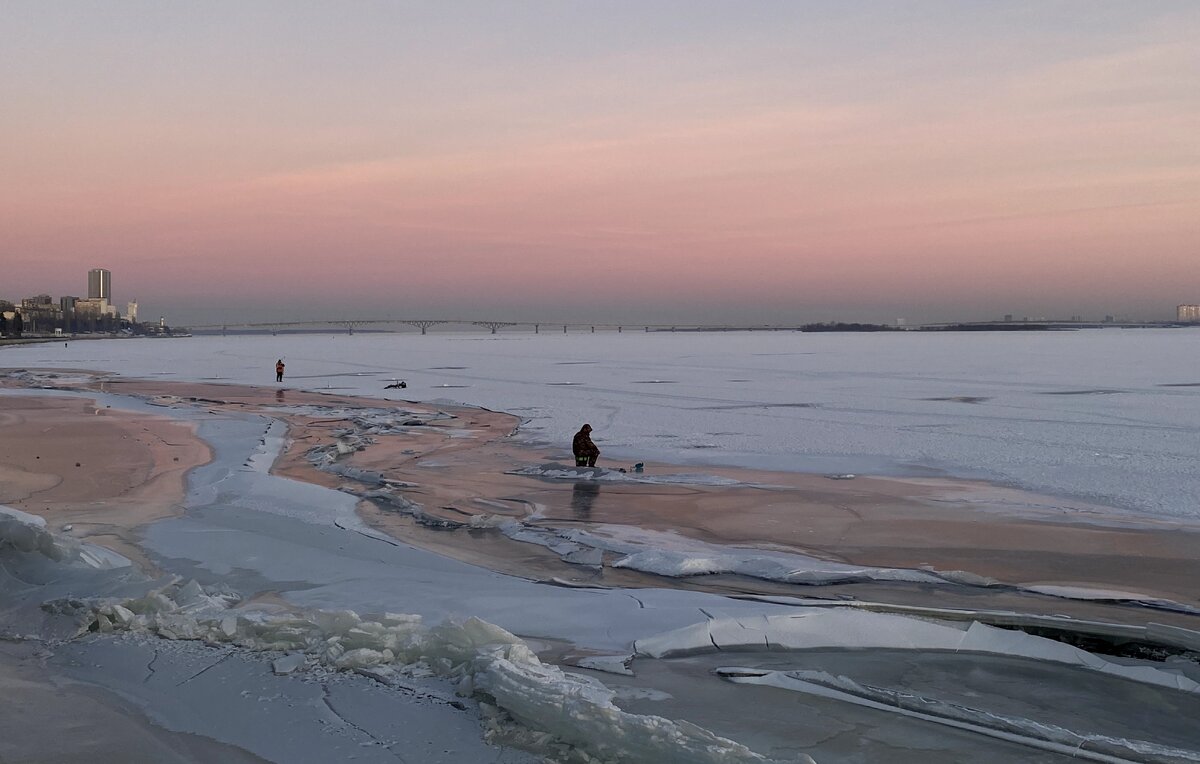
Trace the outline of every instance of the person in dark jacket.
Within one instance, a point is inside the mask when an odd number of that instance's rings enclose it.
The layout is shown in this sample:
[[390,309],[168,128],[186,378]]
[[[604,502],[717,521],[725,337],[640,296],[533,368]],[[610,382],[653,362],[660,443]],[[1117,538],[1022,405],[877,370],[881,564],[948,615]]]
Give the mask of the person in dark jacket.
[[277,382],[282,382],[285,368],[285,365],[282,359],[278,359],[275,367]]
[[583,424],[581,430],[575,434],[572,447],[577,466],[595,467],[600,451],[590,438],[590,433],[592,429],[590,424]]

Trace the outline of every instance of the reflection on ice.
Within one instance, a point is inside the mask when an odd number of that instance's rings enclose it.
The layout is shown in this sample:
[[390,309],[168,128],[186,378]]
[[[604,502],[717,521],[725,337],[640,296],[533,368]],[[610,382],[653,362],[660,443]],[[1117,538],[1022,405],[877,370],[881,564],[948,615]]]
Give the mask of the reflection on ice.
[[589,481],[581,481],[576,483],[573,487],[571,503],[571,507],[575,512],[586,515],[590,513],[595,502],[599,495],[600,487],[598,483]]
[[558,480],[589,480],[613,483],[633,483],[651,485],[693,485],[724,486],[745,485],[736,480],[720,476],[701,474],[672,474],[650,475],[613,470],[598,467],[592,468],[570,466],[552,462],[539,465],[531,465],[512,470],[508,474],[521,475]]

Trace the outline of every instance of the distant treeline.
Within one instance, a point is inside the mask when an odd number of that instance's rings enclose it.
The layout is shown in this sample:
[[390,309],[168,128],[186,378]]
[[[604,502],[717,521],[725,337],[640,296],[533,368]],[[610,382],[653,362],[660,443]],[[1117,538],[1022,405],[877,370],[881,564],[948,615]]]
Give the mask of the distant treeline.
[[802,325],[799,330],[805,332],[870,332],[903,331],[1044,331],[1055,327],[1044,323],[1023,323],[1019,324],[1003,323],[978,323],[912,327],[896,326],[876,324],[831,322],[825,323]]
[[987,323],[953,324],[941,326],[920,327],[922,331],[1044,331],[1053,328],[1049,323],[1014,323]]

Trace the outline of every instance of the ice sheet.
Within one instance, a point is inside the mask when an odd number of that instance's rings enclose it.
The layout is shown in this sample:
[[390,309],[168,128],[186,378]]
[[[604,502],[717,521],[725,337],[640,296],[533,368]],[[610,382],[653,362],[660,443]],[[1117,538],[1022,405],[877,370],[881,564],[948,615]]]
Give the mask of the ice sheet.
[[820,648],[929,650],[1005,655],[1072,665],[1131,680],[1191,693],[1200,692],[1200,684],[1180,674],[1145,665],[1124,665],[1063,643],[1014,630],[997,628],[977,622],[967,624],[853,610],[828,610],[804,613],[746,618],[713,618],[687,627],[636,641],[636,654],[659,658],[707,652],[746,649],[807,650]]
[[[530,334],[515,330],[497,335],[309,335],[94,341],[5,348],[5,366],[109,369],[149,377],[273,384],[273,360],[283,356],[290,372],[282,386],[429,401],[445,400],[445,385],[470,385],[454,393],[457,400],[524,416],[521,437],[567,446],[581,422],[591,422],[604,466],[628,466],[641,459],[694,464],[724,463],[835,474],[949,474],[982,477],[1049,492],[1082,497],[1157,516],[1200,518],[1200,473],[1193,462],[1200,449],[1200,387],[1180,386],[1200,381],[1200,369],[1184,360],[1200,357],[1200,333],[1186,330],[1102,330],[1059,332],[830,334],[772,333]],[[406,390],[383,390],[397,376],[409,381]]]

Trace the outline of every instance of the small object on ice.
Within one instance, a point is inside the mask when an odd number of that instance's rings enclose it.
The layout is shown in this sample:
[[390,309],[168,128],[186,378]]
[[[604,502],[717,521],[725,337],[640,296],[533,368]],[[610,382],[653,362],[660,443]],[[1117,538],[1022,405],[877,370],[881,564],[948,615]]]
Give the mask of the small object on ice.
[[394,379],[392,384],[386,385],[384,389],[405,389],[407,386],[406,381],[402,380],[396,380]]
[[830,474],[825,476],[829,479],[838,480],[846,480],[853,479],[857,477],[855,474]]
[[73,524],[67,524],[62,527],[63,532],[68,532],[72,530],[73,528]]
[[633,469],[635,473],[642,473],[644,469],[644,463],[639,462],[634,465]]
[[295,653],[284,657],[276,659],[272,663],[273,672],[277,675],[287,675],[292,673],[304,665],[306,661],[306,657],[304,653]]

